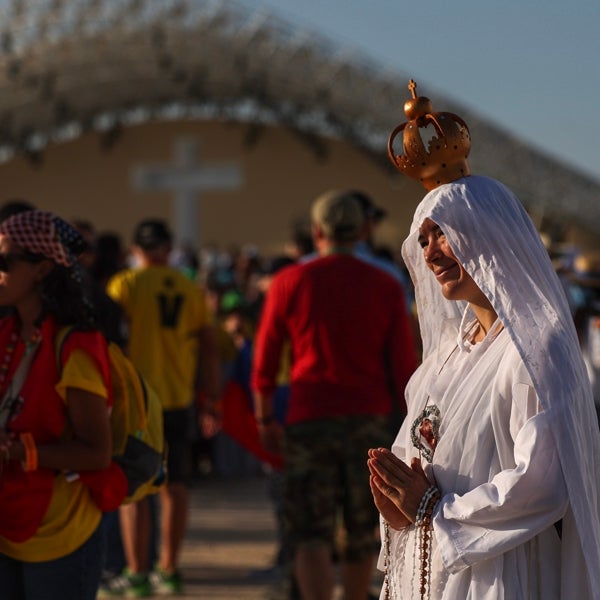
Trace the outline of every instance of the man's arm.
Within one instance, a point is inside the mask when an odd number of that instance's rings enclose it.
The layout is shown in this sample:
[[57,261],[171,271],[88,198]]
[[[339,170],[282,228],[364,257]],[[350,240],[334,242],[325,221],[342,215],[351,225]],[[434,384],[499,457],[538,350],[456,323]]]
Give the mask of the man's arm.
[[207,401],[205,406],[214,411],[221,395],[221,364],[216,333],[213,325],[205,325],[200,330],[198,335],[199,341],[199,355],[202,379],[202,383]]
[[283,430],[274,417],[273,398],[277,383],[277,375],[279,371],[283,345],[288,336],[283,316],[285,300],[282,291],[279,278],[276,277],[267,293],[254,343],[254,352],[251,376],[251,385],[253,393],[255,415],[261,441],[266,450],[276,453],[281,453],[282,448]]
[[203,402],[200,407],[199,424],[203,435],[207,438],[213,438],[221,429],[221,418],[219,405],[221,394],[221,364],[216,334],[213,325],[205,325],[198,331],[199,347],[198,355],[201,380],[200,384],[203,391]]
[[262,446],[268,451],[277,455],[281,455],[283,451],[283,428],[277,421],[274,416],[273,409],[273,400],[272,395],[268,397],[256,392],[254,394],[255,414],[259,436]]

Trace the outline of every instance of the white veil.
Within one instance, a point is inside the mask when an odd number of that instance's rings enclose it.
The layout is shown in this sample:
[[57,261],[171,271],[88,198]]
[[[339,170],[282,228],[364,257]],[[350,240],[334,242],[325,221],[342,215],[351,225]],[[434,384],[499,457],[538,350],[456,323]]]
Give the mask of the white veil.
[[402,255],[413,279],[423,345],[424,359],[444,345],[455,342],[459,323],[465,307],[464,303],[448,301],[441,295],[441,287],[425,264],[422,250],[417,240],[419,226],[427,216],[440,226],[457,258],[489,299],[509,334],[529,372],[542,405],[549,415],[570,497],[570,508],[563,522],[563,586],[569,582],[569,561],[586,561],[590,588],[600,599],[596,578],[600,572],[600,438],[591,390],[565,294],[535,227],[516,197],[500,182],[486,177],[470,176],[439,187],[428,193],[417,208],[409,236],[403,244]]

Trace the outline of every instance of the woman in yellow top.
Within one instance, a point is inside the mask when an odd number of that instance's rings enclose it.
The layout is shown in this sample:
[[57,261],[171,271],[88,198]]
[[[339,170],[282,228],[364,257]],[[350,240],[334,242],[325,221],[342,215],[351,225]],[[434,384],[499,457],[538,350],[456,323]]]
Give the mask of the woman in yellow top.
[[[111,461],[111,443],[108,406],[111,402],[109,366],[106,343],[95,327],[93,308],[87,298],[77,263],[77,256],[83,248],[83,240],[69,224],[51,213],[34,210],[14,215],[0,225],[0,306],[13,308],[12,313],[0,321],[0,592],[2,599],[35,600],[94,600],[99,583],[102,563],[103,539],[100,523],[102,513],[86,480],[99,482],[99,490],[119,487],[123,482]],[[63,349],[59,370],[55,340],[58,331],[65,326],[74,327]]]

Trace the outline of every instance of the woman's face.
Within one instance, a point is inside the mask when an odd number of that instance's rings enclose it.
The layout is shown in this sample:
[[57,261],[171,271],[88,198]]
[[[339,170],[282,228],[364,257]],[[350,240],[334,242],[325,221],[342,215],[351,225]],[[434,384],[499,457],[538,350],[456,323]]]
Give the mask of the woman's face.
[[445,234],[435,222],[428,218],[423,221],[419,231],[418,241],[423,250],[426,265],[434,274],[438,282],[442,287],[442,293],[445,298],[451,300],[461,300],[477,305],[489,305],[488,300],[457,259],[447,241]]
[[0,234],[0,306],[17,306],[21,303],[35,297],[39,294],[39,284],[47,272],[45,261],[33,261],[24,253],[23,249],[13,244],[8,236]]

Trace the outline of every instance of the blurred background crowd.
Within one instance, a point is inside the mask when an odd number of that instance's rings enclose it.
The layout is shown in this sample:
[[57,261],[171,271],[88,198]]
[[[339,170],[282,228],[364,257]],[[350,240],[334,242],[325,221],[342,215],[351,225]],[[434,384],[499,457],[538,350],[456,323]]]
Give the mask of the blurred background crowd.
[[[249,382],[251,367],[253,337],[260,317],[262,304],[271,280],[280,270],[315,255],[310,230],[299,227],[290,233],[289,239],[276,254],[264,254],[258,244],[250,242],[237,246],[220,247],[214,243],[195,248],[185,244],[174,244],[169,262],[203,289],[213,315],[218,342],[224,391],[230,381],[243,386],[251,397]],[[600,405],[600,252],[583,251],[571,244],[553,242],[541,234],[565,291],[577,329],[592,384],[597,410]],[[195,476],[199,478],[212,474],[223,476],[237,476],[260,471],[265,468],[264,462],[225,431],[210,439],[205,439],[198,428],[194,448]],[[136,265],[130,250],[130,241],[112,231],[97,231],[93,223],[81,216],[70,219],[88,241],[88,249],[80,259],[99,288],[104,288],[108,280],[118,271]],[[386,216],[385,211],[373,205],[373,226],[367,239],[363,241],[375,258],[404,284],[407,304],[414,320],[415,331],[418,331],[418,316],[415,311],[410,278],[400,255],[386,246],[377,244],[375,228]],[[283,419],[287,391],[286,364],[281,364],[278,416]]]

